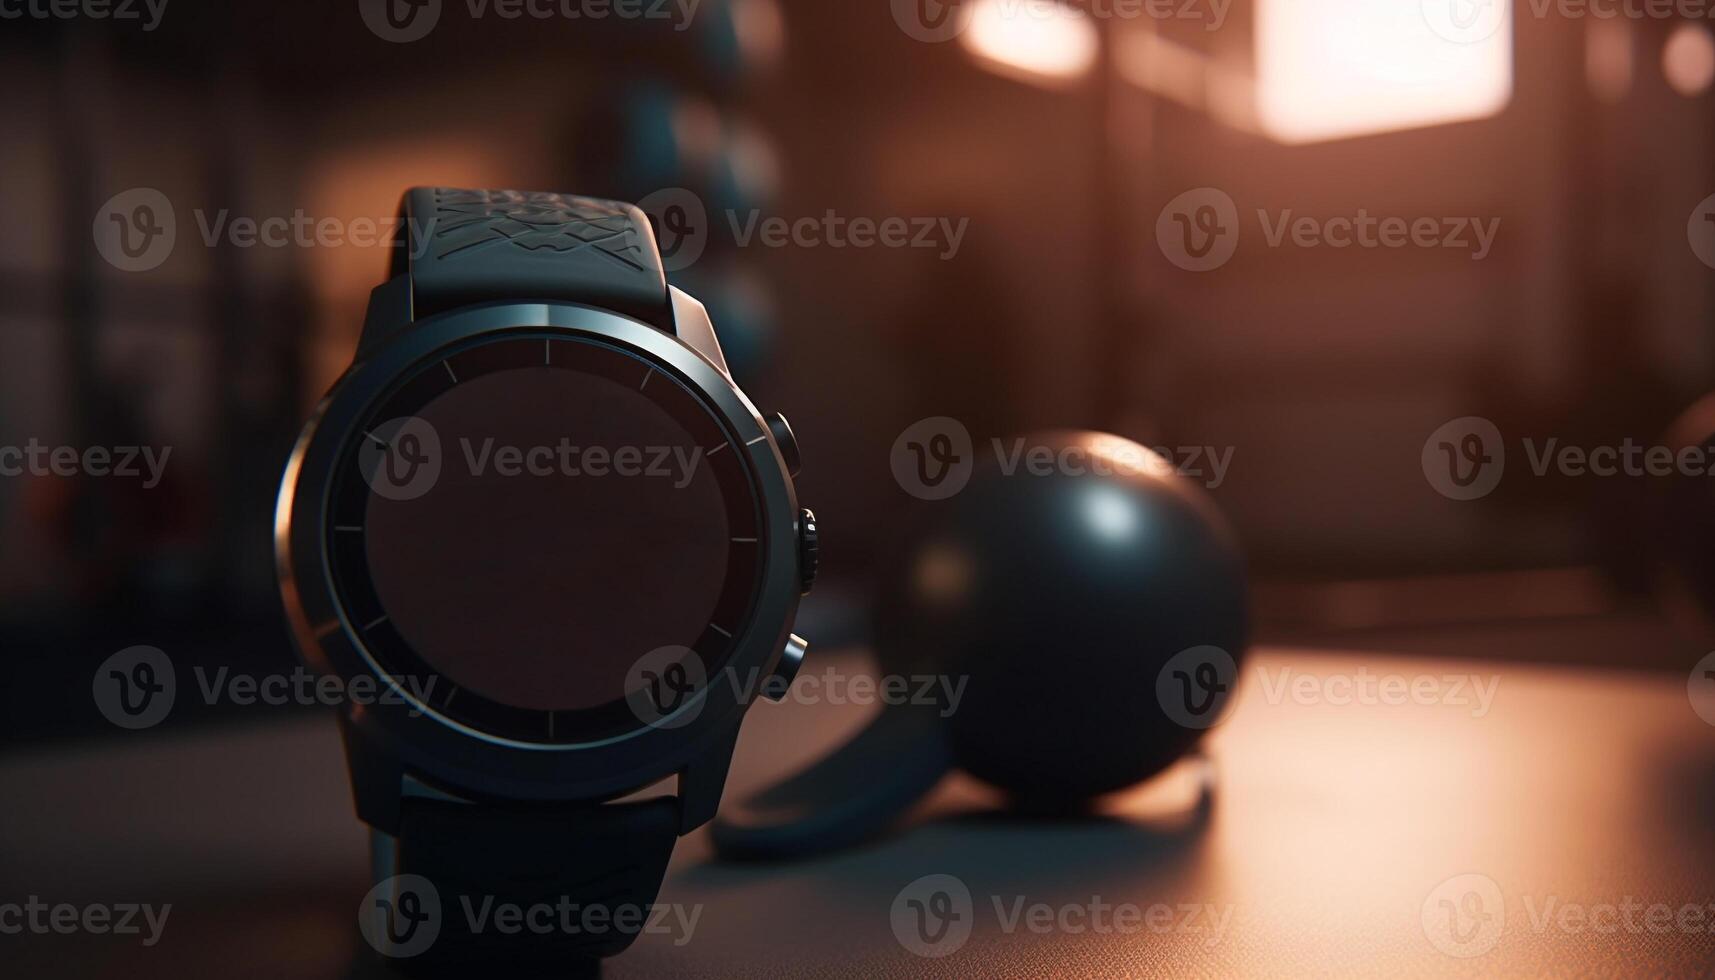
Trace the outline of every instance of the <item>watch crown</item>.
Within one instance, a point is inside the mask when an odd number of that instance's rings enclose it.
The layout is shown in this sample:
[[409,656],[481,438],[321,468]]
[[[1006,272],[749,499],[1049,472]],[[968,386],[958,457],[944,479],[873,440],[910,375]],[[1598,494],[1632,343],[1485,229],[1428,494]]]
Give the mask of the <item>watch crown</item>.
[[816,516],[810,509],[801,509],[799,524],[799,553],[801,593],[807,595],[811,590],[817,573],[819,562],[819,535]]

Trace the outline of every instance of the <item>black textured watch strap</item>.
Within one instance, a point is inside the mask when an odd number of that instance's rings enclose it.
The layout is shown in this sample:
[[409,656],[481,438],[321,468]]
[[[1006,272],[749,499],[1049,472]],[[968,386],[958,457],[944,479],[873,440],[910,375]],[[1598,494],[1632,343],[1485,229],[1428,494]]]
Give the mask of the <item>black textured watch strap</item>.
[[[679,807],[675,798],[563,808],[511,806],[408,797],[402,803],[394,857],[394,881],[427,880],[438,904],[438,930],[428,948],[406,960],[417,972],[524,975],[554,975],[623,950],[646,928],[679,831]],[[563,194],[417,187],[406,193],[401,208],[408,247],[395,250],[393,275],[409,273],[415,319],[463,306],[500,301],[565,301],[605,308],[671,331],[672,308],[656,242],[645,214],[630,204]]]
[[432,885],[439,912],[439,930],[430,946],[410,962],[416,972],[438,975],[469,968],[480,971],[467,975],[560,975],[626,949],[645,928],[673,920],[653,909],[678,832],[678,805],[672,797],[588,807],[569,810],[516,809],[419,798],[404,799],[397,845],[397,875],[423,878]]
[[619,202],[557,193],[415,187],[405,194],[401,207],[406,248],[395,250],[393,274],[411,274],[414,319],[462,306],[504,300],[570,301],[607,308],[671,331],[672,307],[657,244],[647,216],[635,206]]

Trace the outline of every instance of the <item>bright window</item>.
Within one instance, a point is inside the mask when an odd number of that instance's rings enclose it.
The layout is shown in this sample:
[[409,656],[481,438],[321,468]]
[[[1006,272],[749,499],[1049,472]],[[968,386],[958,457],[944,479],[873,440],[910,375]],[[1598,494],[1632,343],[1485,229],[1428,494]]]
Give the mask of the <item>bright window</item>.
[[1512,13],[1510,0],[1259,0],[1256,30],[1256,64],[1259,123],[1267,134],[1286,143],[1302,143],[1433,125],[1490,116],[1505,106],[1512,91]]

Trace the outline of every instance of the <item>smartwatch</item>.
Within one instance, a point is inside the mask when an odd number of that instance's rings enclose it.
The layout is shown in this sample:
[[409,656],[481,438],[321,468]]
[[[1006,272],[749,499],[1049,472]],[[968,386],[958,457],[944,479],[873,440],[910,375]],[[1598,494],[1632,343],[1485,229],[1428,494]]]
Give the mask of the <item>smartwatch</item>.
[[371,828],[375,886],[359,915],[364,935],[386,955],[444,964],[557,963],[616,954],[647,929],[674,842],[715,815],[743,714],[757,696],[781,697],[808,646],[791,631],[800,596],[810,590],[818,555],[816,518],[796,500],[797,443],[782,415],[763,416],[733,382],[705,307],[667,282],[648,218],[634,205],[564,194],[422,188],[407,191],[389,279],[373,291],[354,362],[316,409],[286,465],[274,526],[283,605],[302,657],[340,697],[338,715],[359,818]]

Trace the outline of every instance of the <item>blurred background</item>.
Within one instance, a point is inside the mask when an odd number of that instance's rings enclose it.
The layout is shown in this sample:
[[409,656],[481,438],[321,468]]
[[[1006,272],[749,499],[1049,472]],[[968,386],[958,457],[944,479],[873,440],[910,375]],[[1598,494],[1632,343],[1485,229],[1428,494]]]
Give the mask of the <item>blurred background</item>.
[[[0,660],[7,741],[113,732],[84,694],[96,663],[137,642],[171,648],[178,663],[280,671],[292,658],[275,604],[270,524],[279,471],[304,416],[350,360],[370,288],[382,280],[389,252],[359,230],[388,218],[412,184],[564,190],[652,202],[675,281],[710,305],[740,383],[763,410],[786,412],[806,449],[800,496],[824,518],[824,583],[805,614],[860,631],[873,568],[916,501],[892,477],[888,460],[901,431],[925,416],[958,418],[980,442],[1048,427],[1103,428],[1156,447],[1211,447],[1231,464],[1208,488],[1243,538],[1256,586],[1258,639],[1682,671],[1709,647],[1666,569],[1675,524],[1651,481],[1531,474],[1522,439],[1588,447],[1664,443],[1672,421],[1715,385],[1714,128],[1715,36],[1706,17],[1570,15],[1561,5],[1501,6],[1457,0],[967,1],[643,0],[632,16],[567,18],[553,8],[427,0],[251,2],[134,8],[138,19],[18,15],[0,23],[0,445],[172,447],[160,483],[26,474],[0,479]],[[1508,478],[1481,500],[1449,500],[1426,474],[1425,441],[1447,421],[1488,418],[1508,440]],[[1462,242],[1377,248],[1270,239],[1282,221],[1363,216],[1462,228]],[[98,247],[119,195],[143,190],[172,209],[171,253],[140,272]],[[238,222],[295,218],[345,231],[328,241],[248,242]],[[844,239],[855,220],[905,221],[915,245],[859,247]],[[1201,271],[1192,229],[1233,235],[1231,256]],[[775,245],[759,229],[781,219],[824,229]],[[197,724],[215,710],[188,703],[172,723]]]

